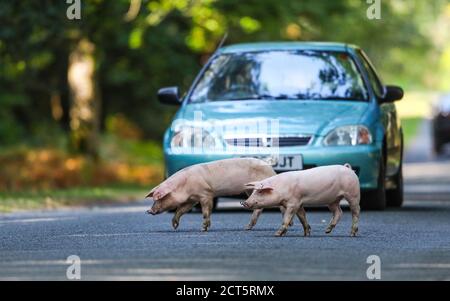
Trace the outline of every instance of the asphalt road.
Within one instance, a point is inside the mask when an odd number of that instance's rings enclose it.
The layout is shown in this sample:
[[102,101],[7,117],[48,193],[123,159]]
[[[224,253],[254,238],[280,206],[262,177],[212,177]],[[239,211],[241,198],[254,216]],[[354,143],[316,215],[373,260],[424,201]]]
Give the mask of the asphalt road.
[[[243,230],[251,215],[247,212],[223,209],[212,215],[212,229],[206,233],[200,232],[202,218],[198,212],[184,215],[177,231],[172,230],[170,223],[171,213],[154,217],[143,214],[149,205],[141,202],[126,206],[104,207],[85,209],[69,209],[47,212],[30,212],[0,215],[0,280],[32,279],[39,280],[66,280],[66,258],[72,254],[81,257],[81,280],[316,280],[366,280],[367,256],[378,255],[381,261],[381,280],[450,280],[450,157],[418,159],[413,150],[427,132],[425,128],[406,157],[410,163],[405,164],[407,200],[404,208],[382,212],[363,212],[361,216],[359,237],[350,238],[350,212],[344,209],[344,217],[331,235],[324,233],[330,214],[327,210],[307,209],[307,215],[312,228],[312,236],[305,238],[298,220],[284,238],[273,237],[281,222],[281,215],[277,212],[265,212],[253,232]],[[231,203],[222,203],[222,208],[226,207]]]

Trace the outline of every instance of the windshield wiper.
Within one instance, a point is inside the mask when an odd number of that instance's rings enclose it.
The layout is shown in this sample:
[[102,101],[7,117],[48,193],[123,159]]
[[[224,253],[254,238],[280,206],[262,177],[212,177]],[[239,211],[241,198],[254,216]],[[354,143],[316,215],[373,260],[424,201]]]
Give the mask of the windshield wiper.
[[224,98],[224,100],[231,101],[249,100],[258,100],[262,99],[258,96],[248,96],[246,97],[227,98]]
[[263,96],[265,99],[269,99],[284,100],[292,99],[292,97],[289,97],[289,96],[285,94],[281,94],[276,96],[272,95],[268,95],[264,94]]
[[275,95],[265,94],[261,94],[257,96],[259,97],[258,99],[275,100],[284,100],[295,99],[295,97],[292,97],[288,95],[284,94]]
[[320,97],[310,98],[313,100],[350,100],[348,101],[362,100],[362,99],[354,97],[355,98],[350,97],[332,96],[329,96],[325,97]]
[[226,98],[226,100],[231,101],[255,100],[291,100],[289,99],[296,100],[347,100],[349,101],[362,100],[364,99],[347,97],[334,96],[320,97],[294,96],[291,97],[287,95],[280,95],[276,96],[267,94],[263,94],[261,95],[251,95],[243,97],[230,98]]
[[225,99],[231,101],[248,100],[255,100],[272,99],[278,99],[277,97],[265,94],[261,94],[263,95],[252,95],[241,97],[231,98],[227,98]]

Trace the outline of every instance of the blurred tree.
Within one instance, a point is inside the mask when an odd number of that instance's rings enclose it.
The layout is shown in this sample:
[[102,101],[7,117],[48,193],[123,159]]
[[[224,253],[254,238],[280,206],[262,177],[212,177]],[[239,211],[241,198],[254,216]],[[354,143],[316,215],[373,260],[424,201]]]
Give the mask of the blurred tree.
[[94,58],[95,45],[86,39],[81,39],[70,53],[68,71],[68,81],[72,102],[70,112],[71,141],[74,148],[95,158],[98,158],[98,138],[99,134],[100,100],[98,93],[96,75],[95,56]]

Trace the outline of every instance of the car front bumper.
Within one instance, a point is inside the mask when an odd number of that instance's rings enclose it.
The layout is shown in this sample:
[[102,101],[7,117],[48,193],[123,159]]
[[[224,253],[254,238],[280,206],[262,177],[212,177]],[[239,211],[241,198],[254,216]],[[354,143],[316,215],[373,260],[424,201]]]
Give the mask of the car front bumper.
[[[374,144],[372,145],[348,146],[326,147],[309,146],[307,147],[291,147],[279,149],[279,155],[296,155],[300,154],[302,157],[304,169],[320,166],[349,163],[359,176],[361,189],[365,190],[377,188],[380,156],[381,151],[378,145]],[[241,154],[214,153],[190,154],[176,154],[171,152],[170,149],[166,149],[165,154],[166,177],[167,177],[184,168],[196,164],[236,157],[262,157],[265,155],[260,153],[256,154],[249,153]],[[266,156],[274,155],[268,153]]]

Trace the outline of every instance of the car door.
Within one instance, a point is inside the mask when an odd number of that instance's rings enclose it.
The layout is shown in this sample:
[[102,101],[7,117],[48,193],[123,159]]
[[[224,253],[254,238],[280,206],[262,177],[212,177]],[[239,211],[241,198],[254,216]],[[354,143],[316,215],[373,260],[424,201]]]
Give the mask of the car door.
[[[387,164],[386,169],[386,176],[392,176],[396,174],[401,160],[402,145],[401,128],[400,118],[397,113],[396,107],[394,103],[382,103],[380,106],[382,123],[385,129],[385,135],[387,156],[386,161]],[[367,71],[370,83],[377,98],[381,100],[385,92],[385,88],[376,71],[366,54],[362,50],[358,50],[358,54],[364,66]]]

